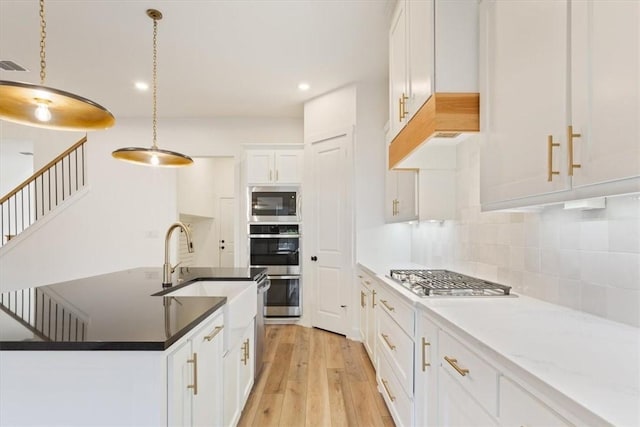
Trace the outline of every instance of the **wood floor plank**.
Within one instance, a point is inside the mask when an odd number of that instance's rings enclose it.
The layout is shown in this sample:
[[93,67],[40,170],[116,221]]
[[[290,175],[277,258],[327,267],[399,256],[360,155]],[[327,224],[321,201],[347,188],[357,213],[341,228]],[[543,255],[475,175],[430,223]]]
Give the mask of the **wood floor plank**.
[[383,421],[383,425],[386,427],[395,427],[395,424],[391,416],[383,416],[382,419]]
[[306,408],[306,401],[307,385],[306,381],[302,382],[296,381],[288,381],[287,384],[283,402],[283,403],[279,426],[285,427],[304,426],[305,424]]
[[286,387],[293,350],[293,344],[287,343],[280,343],[276,351],[264,389],[264,394],[284,394]]
[[280,343],[288,343],[292,344],[295,343],[297,332],[300,328],[296,325],[283,325],[280,334]]
[[305,426],[312,426],[325,427],[331,425],[330,405],[329,401],[325,353],[324,355],[323,331],[313,329],[311,333],[310,346],[310,354],[309,365],[314,368],[309,369],[307,389]]
[[288,378],[289,381],[305,382],[307,381],[309,362],[309,344],[311,329],[309,328],[299,328],[294,346]]
[[356,414],[349,382],[345,371],[341,369],[328,368],[327,373],[329,393],[329,398],[331,410],[331,423],[332,427],[355,426],[359,425]]
[[361,355],[361,351],[358,347],[362,346],[362,344],[351,340],[343,339],[341,342],[341,347],[345,368],[345,372],[348,376],[350,381],[367,381],[369,378],[365,372],[364,365]]
[[284,398],[284,394],[263,394],[255,418],[253,425],[262,427],[275,426],[279,425]]
[[267,325],[265,333],[265,339],[263,361],[273,361],[278,345],[279,341],[279,337],[281,329],[281,325]]
[[383,425],[382,417],[379,412],[372,392],[370,382],[350,382],[352,397],[354,402],[357,415],[360,424],[364,426],[371,426],[382,427]]
[[327,368],[344,369],[344,359],[342,355],[341,345],[341,341],[347,340],[345,337],[337,334],[329,333],[325,333],[324,337],[326,359],[327,363]]

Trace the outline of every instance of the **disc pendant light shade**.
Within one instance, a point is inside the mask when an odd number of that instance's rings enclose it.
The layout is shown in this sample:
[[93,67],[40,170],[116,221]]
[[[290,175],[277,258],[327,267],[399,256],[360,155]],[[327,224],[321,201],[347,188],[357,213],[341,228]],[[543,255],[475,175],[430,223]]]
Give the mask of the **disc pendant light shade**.
[[152,166],[174,167],[191,165],[193,161],[190,157],[183,154],[171,151],[159,149],[157,146],[157,28],[158,20],[162,19],[162,13],[154,9],[148,9],[147,14],[153,21],[153,144],[151,148],[130,147],[122,148],[112,152],[112,156],[116,159],[138,164]]
[[40,0],[40,22],[41,26],[40,39],[40,85],[21,82],[0,80],[0,119],[30,126],[60,130],[86,131],[107,129],[115,124],[115,118],[106,108],[92,101],[69,92],[44,86],[46,74],[46,23],[44,9],[44,0]]

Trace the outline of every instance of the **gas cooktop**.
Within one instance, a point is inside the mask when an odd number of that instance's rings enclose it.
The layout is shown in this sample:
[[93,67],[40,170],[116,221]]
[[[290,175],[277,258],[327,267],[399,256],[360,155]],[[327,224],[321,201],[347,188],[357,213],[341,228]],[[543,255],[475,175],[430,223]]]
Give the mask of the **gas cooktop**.
[[422,297],[437,296],[511,296],[510,291],[511,287],[472,277],[446,270],[390,270],[390,277],[417,295]]

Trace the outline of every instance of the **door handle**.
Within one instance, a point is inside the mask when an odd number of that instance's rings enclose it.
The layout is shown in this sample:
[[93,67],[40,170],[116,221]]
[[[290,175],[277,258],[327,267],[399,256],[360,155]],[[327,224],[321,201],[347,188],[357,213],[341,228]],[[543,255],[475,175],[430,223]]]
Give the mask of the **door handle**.
[[317,261],[317,256],[311,256],[311,261],[315,261],[313,262]]
[[224,250],[225,248],[225,246],[221,246],[220,249]]

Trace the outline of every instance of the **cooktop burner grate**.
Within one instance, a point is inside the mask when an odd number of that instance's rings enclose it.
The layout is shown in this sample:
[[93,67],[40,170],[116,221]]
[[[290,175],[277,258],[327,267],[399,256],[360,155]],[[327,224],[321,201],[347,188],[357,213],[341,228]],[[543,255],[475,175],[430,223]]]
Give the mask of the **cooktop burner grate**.
[[390,270],[390,277],[409,289],[417,295],[422,296],[507,296],[510,294],[511,287],[472,277],[446,270]]

